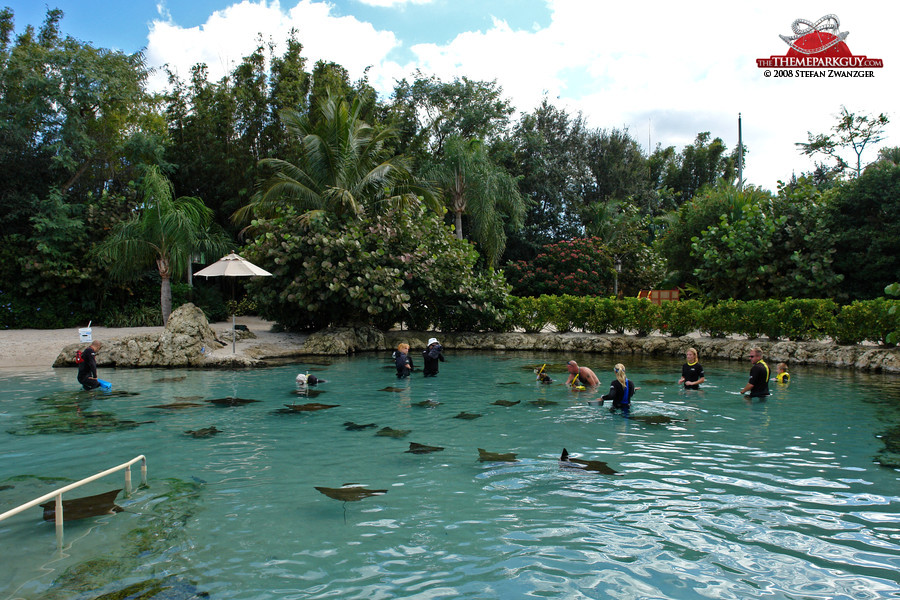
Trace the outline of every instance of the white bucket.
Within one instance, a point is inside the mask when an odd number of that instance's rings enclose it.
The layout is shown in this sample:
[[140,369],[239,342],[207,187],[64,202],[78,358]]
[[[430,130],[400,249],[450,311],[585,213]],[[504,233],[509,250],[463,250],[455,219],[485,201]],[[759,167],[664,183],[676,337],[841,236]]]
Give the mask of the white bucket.
[[92,329],[89,327],[85,328],[79,328],[79,341],[82,343],[92,343]]

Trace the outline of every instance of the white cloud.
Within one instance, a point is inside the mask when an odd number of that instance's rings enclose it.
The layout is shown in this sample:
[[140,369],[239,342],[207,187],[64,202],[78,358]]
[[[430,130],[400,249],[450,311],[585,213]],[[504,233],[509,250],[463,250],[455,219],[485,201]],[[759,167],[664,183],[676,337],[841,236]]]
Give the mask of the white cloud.
[[[465,75],[472,79],[497,80],[519,111],[531,111],[546,94],[554,104],[583,113],[593,127],[629,127],[635,138],[646,145],[649,126],[653,144],[680,145],[691,142],[699,131],[709,130],[732,148],[737,144],[737,114],[742,112],[744,142],[750,149],[745,174],[750,181],[773,189],[776,180],[812,168],[812,162],[800,156],[793,143],[806,140],[806,131],[826,132],[842,103],[853,111],[876,113],[892,110],[895,104],[892,83],[900,66],[900,49],[892,42],[900,5],[861,0],[841,9],[842,29],[852,32],[846,41],[853,52],[885,59],[885,66],[871,79],[834,79],[764,78],[754,59],[787,51],[777,34],[788,33],[795,18],[818,19],[823,11],[819,2],[807,0],[770,6],[706,2],[672,3],[663,1],[610,3],[587,0],[546,0],[552,16],[548,25],[517,31],[500,18],[486,31],[461,32],[447,44],[417,44],[409,49],[414,59],[403,65],[387,57],[402,45],[401,37],[350,16],[334,16],[330,3],[303,0],[287,11],[276,2],[246,0],[214,14],[200,27],[184,28],[164,18],[152,23],[147,54],[151,65],[172,64],[184,78],[197,61],[207,62],[213,80],[224,74],[257,46],[258,34],[280,45],[294,26],[310,62],[323,58],[342,64],[357,79],[370,64],[369,80],[382,95],[389,96],[396,79],[410,76],[417,68],[446,80]],[[900,145],[897,124],[891,124],[885,144]],[[401,0],[360,0],[375,6],[401,6]]]
[[357,0],[362,4],[363,4],[375,7],[385,8],[402,7],[411,4],[421,5],[424,4],[429,4],[433,2],[433,0]]

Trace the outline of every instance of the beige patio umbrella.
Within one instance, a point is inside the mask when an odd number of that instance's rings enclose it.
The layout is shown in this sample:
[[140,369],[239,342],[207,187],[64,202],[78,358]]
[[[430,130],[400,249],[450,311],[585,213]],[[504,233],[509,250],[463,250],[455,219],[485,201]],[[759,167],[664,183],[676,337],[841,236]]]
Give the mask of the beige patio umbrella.
[[[238,277],[271,276],[272,274],[248,261],[237,254],[232,252],[211,265],[194,273],[195,276],[214,277]],[[235,348],[236,334],[235,315],[232,314],[233,330],[232,334],[233,355],[236,351]],[[233,282],[232,284],[232,296],[234,296]]]

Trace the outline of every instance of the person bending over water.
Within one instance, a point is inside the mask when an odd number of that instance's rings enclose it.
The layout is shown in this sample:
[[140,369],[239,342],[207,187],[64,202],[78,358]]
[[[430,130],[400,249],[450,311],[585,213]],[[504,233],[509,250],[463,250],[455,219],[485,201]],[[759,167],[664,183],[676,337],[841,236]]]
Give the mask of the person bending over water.
[[599,380],[595,373],[588,367],[580,367],[574,359],[567,362],[567,369],[569,376],[565,385],[579,385],[592,387],[599,385]]
[[91,345],[84,349],[81,353],[81,362],[78,366],[77,380],[83,386],[84,390],[92,390],[101,387],[98,377],[97,370],[96,356],[102,346],[101,342],[94,340]]
[[627,378],[624,365],[619,363],[614,366],[615,378],[611,383],[609,392],[601,397],[601,406],[604,400],[612,400],[612,405],[611,410],[621,409],[624,416],[629,417],[631,401],[635,391],[640,388],[635,387],[634,383]]
[[703,366],[699,363],[697,350],[693,348],[689,348],[686,352],[686,363],[682,367],[682,374],[679,383],[684,385],[684,389],[699,389],[701,383],[705,381]]

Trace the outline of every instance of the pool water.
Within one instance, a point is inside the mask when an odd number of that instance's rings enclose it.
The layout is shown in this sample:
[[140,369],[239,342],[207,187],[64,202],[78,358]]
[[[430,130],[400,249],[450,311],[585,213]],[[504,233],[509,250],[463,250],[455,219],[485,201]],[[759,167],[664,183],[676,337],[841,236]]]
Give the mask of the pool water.
[[[0,523],[0,598],[59,599],[111,597],[252,599],[365,598],[758,598],[775,599],[900,598],[900,472],[874,462],[885,443],[877,436],[900,423],[900,378],[830,370],[794,369],[790,385],[773,385],[769,400],[748,402],[735,393],[745,384],[750,363],[705,363],[707,383],[699,392],[679,388],[680,361],[610,356],[575,356],[599,374],[600,391],[570,391],[559,365],[569,358],[550,353],[448,353],[437,378],[396,379],[392,362],[382,355],[328,359],[251,371],[100,370],[121,395],[78,392],[73,370],[0,373],[0,513],[66,483],[38,478],[80,479],[143,454],[148,458],[149,486],[117,501],[125,512],[66,523],[63,549],[58,552],[53,524],[43,522],[38,508]],[[628,420],[592,403],[613,378],[612,364],[622,361],[638,387],[631,414],[669,416],[669,424]],[[387,493],[348,503],[325,496],[315,486],[338,488],[350,482]],[[563,446],[575,457],[607,462],[616,476],[559,467]],[[301,371],[326,379],[314,397],[298,397],[293,379]],[[123,487],[118,473],[65,498]],[[555,384],[537,385],[531,367],[547,362]],[[516,462],[480,461],[478,450],[516,454]],[[292,412],[284,406],[314,402],[339,406],[317,411]],[[231,407],[207,402],[225,396],[260,401]],[[445,448],[429,454],[407,453],[411,442]],[[411,431],[404,438],[376,435],[383,427]],[[220,433],[199,439],[184,433],[212,426]],[[151,407],[176,402],[199,404],[176,410]],[[376,426],[347,431],[345,423]],[[473,419],[455,418],[463,412],[482,416]]]

